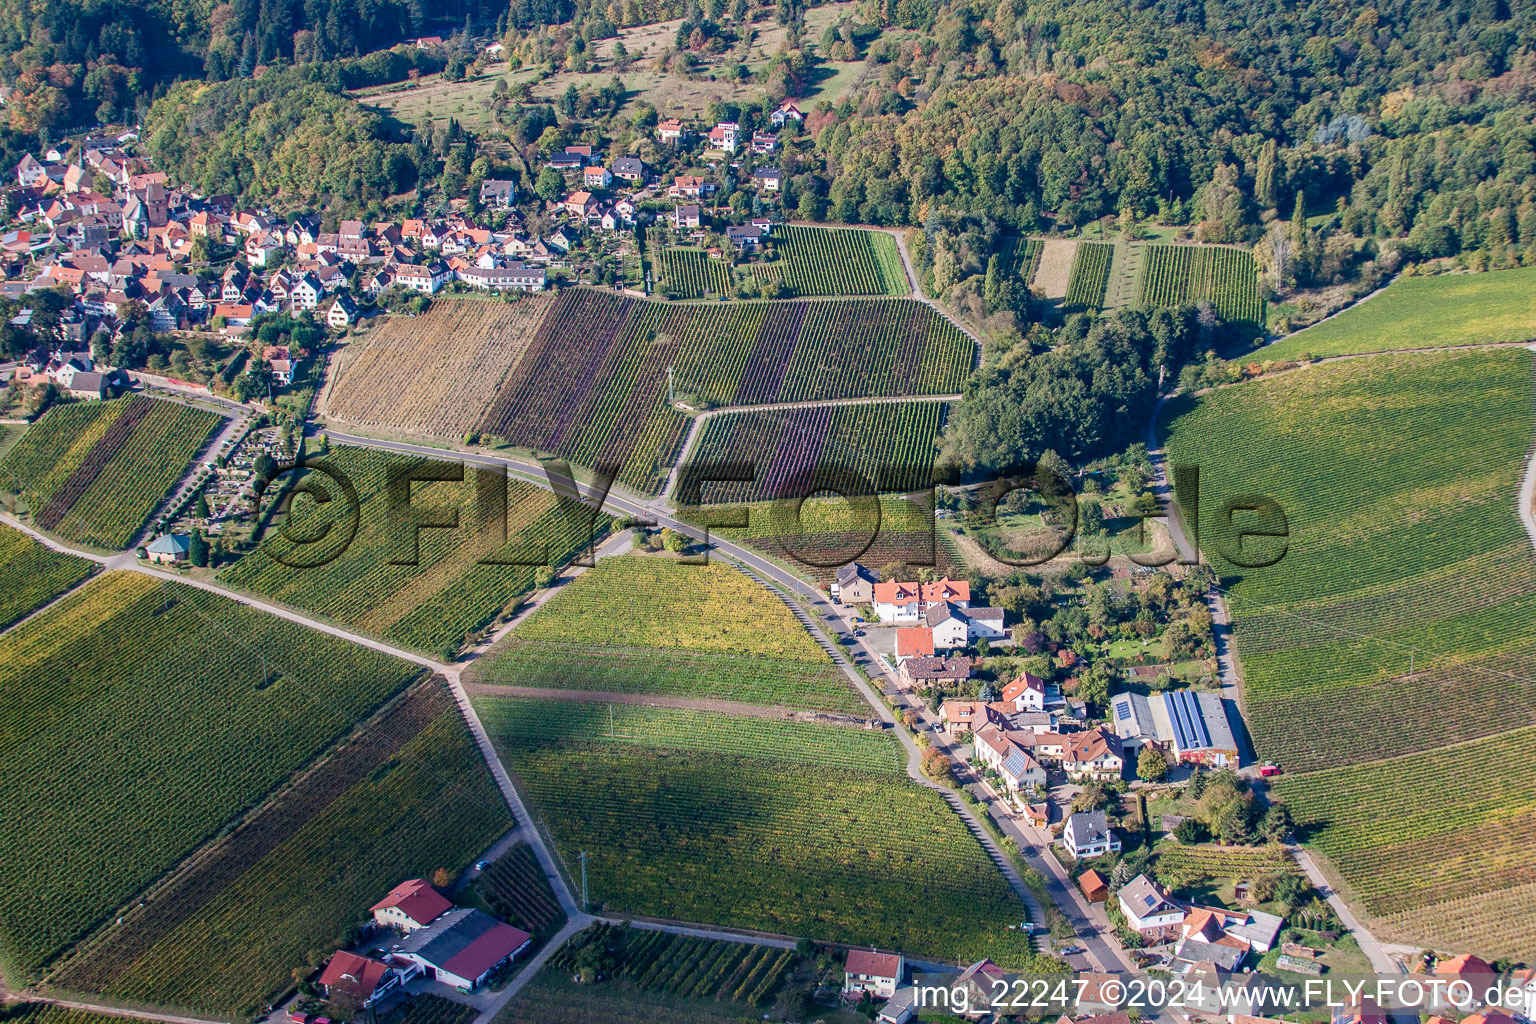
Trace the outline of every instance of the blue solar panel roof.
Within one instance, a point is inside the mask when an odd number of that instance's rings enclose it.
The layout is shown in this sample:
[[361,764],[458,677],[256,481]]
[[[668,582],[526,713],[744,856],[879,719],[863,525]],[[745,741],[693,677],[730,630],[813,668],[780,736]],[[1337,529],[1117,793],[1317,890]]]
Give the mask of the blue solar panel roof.
[[1190,691],[1174,691],[1164,695],[1167,709],[1177,745],[1182,750],[1208,749],[1212,744],[1199,704],[1197,695]]

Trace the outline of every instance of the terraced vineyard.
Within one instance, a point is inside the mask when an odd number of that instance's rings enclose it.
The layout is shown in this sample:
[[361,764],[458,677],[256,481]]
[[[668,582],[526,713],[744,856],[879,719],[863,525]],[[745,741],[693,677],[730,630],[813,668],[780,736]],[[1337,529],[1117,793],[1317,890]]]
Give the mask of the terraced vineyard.
[[1023,966],[1033,962],[1028,938],[1005,927],[1026,912],[980,847],[939,795],[908,780],[895,738],[879,732],[654,708],[582,705],[481,696],[474,703],[494,742],[569,863],[579,849],[588,851],[587,871],[592,898],[609,913],[646,915],[902,949],[912,955],[972,960],[987,954],[1000,963]]
[[52,981],[68,990],[98,993],[130,1002],[181,1007],[192,1012],[240,1017],[256,1014],[273,993],[291,983],[291,969],[316,951],[335,947],[376,898],[404,878],[430,875],[440,867],[456,873],[513,823],[446,687],[436,680],[423,682],[356,734],[339,752],[223,840],[211,852],[152,893],[146,901],[63,966]]
[[95,564],[87,560],[54,552],[19,531],[0,525],[0,630],[5,629],[89,577],[96,569]]
[[[606,530],[608,518],[600,515],[595,525],[591,510],[529,483],[506,480],[506,542],[503,546],[492,506],[480,506],[477,488],[486,483],[498,496],[500,480],[475,470],[463,470],[464,481],[445,480],[413,485],[412,508],[458,513],[461,525],[454,529],[420,529],[415,556],[411,552],[411,529],[388,510],[387,480],[391,467],[426,466],[452,471],[461,464],[428,462],[370,449],[339,447],[323,460],[350,478],[359,497],[357,536],[336,558],[311,568],[292,568],[294,559],[319,559],[325,552],[275,535],[223,573],[224,580],[424,652],[451,658],[469,637],[533,587],[537,565],[480,564],[484,558],[513,558],[561,565],[580,552],[592,535]],[[321,505],[302,495],[294,499],[291,528],[299,538],[308,538],[328,524],[342,534],[348,511],[345,500]],[[335,486],[317,471],[313,478],[323,486]],[[390,564],[415,557],[417,564]]]
[[1258,272],[1251,253],[1246,250],[1220,246],[1149,245],[1143,247],[1141,267],[1137,282],[1137,304],[1144,307],[1169,307],[1208,301],[1223,321],[1252,330],[1261,330],[1264,323],[1264,304],[1258,289]]
[[664,288],[668,293],[681,298],[702,298],[707,295],[728,296],[733,292],[730,265],[723,260],[711,258],[701,249],[678,247],[672,247],[660,250],[660,258],[664,279]]
[[1114,245],[1103,243],[1083,242],[1078,244],[1064,302],[1064,311],[1068,313],[1099,310],[1103,305],[1114,249]]
[[420,674],[418,668],[190,587],[134,573],[111,573],[88,583],[44,613],[0,636],[0,758],[7,782],[0,796],[0,915],[0,958],[11,984],[18,985],[209,839],[351,729],[355,722]]
[[894,238],[885,232],[788,225],[779,225],[772,230],[771,241],[778,259],[772,266],[785,286],[797,295],[877,295],[906,296],[911,292]]
[[1460,345],[1524,342],[1536,339],[1536,268],[1527,267],[1505,271],[1399,278],[1378,295],[1312,327],[1285,338],[1264,349],[1264,358],[1289,359],[1308,353],[1321,357],[1340,354]]
[[[1532,356],[1523,350],[1375,356],[1320,366],[1217,391],[1174,408],[1168,443],[1173,463],[1199,463],[1202,473],[1201,542],[1217,570],[1230,579],[1236,648],[1244,663],[1246,711],[1261,757],[1277,759],[1288,771],[1279,791],[1326,815],[1316,839],[1372,913],[1395,913],[1441,900],[1501,892],[1530,881],[1512,856],[1536,782],[1513,755],[1472,770],[1458,767],[1450,790],[1481,807],[1469,794],[1506,793],[1498,821],[1481,828],[1430,829],[1438,869],[1421,871],[1412,884],[1377,857],[1400,837],[1415,836],[1438,795],[1423,782],[1407,787],[1376,760],[1401,757],[1404,766],[1440,762],[1447,754],[1426,752],[1474,739],[1463,760],[1506,745],[1488,736],[1530,725],[1536,704],[1536,556],[1516,514],[1516,494],[1532,435]],[[1291,531],[1284,559],[1266,569],[1234,567],[1218,550],[1236,543],[1219,515],[1225,497],[1266,492],[1283,508]],[[1334,812],[1310,795],[1309,772],[1330,768],[1331,792],[1352,793],[1372,815],[1371,836],[1325,819]],[[1482,948],[1491,954],[1514,946],[1509,932]],[[1248,539],[1249,561],[1273,540]],[[1401,881],[1390,899],[1375,878]],[[1482,918],[1467,927],[1495,926]]]
[[457,440],[475,428],[509,370],[522,355],[554,301],[553,293],[524,295],[514,302],[438,299],[427,313],[416,317],[392,316],[335,355],[326,414],[347,424]]
[[676,456],[689,420],[668,403],[668,367],[672,367],[676,396],[688,402],[739,405],[850,397],[955,394],[975,362],[975,343],[924,303],[900,299],[683,305],[639,301],[581,288],[563,293],[520,364],[510,373],[481,426],[481,432],[521,447],[559,454],[581,465],[614,467],[623,483],[657,492]]
[[[797,499],[834,484],[855,494],[915,491],[932,485],[937,438],[947,408],[942,402],[888,403],[733,413],[711,416],[705,423],[675,490],[680,500],[706,503]],[[756,482],[701,481],[695,474],[710,474],[711,468],[745,462],[755,467]]]
[[24,499],[38,527],[68,540],[100,548],[123,549],[134,539],[223,418],[198,408],[137,396],[109,401],[76,403],[55,407],[34,423],[0,463],[0,488]]
[[842,675],[776,596],[718,560],[707,565],[688,565],[657,556],[607,557],[569,584],[468,670],[467,679],[475,683],[712,698],[868,715],[869,710]]

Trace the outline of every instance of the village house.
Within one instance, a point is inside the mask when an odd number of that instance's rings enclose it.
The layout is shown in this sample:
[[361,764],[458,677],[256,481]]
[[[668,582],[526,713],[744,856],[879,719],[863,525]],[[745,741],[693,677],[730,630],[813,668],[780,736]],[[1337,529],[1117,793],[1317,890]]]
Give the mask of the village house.
[[999,712],[995,706],[982,701],[968,701],[946,700],[940,710],[940,715],[944,722],[946,730],[954,736],[967,732],[975,732],[989,725],[1007,728],[1009,724],[1007,718]]
[[734,122],[719,122],[708,134],[708,140],[711,148],[730,154],[734,154],[738,147],[739,125]]
[[732,226],[726,227],[726,239],[742,252],[750,252],[757,251],[762,245],[765,239],[764,233],[757,228],[750,226]]
[[394,274],[394,284],[427,294],[434,294],[451,279],[451,270],[441,261],[435,260],[425,265],[402,264],[396,267]]
[[41,185],[47,180],[47,172],[43,165],[28,152],[21,160],[15,168],[16,176],[20,185],[25,188],[30,188]]
[[1108,852],[1118,852],[1122,845],[1108,824],[1103,811],[1095,810],[1087,812],[1077,812],[1068,817],[1062,832],[1062,840],[1067,850],[1076,861],[1100,856]]
[[989,959],[984,959],[969,966],[957,976],[949,986],[951,991],[951,1006],[970,1008],[957,1014],[967,1020],[978,1020],[992,1017],[992,1009],[998,992],[1006,990],[1009,984],[1008,976],[999,966]]
[[585,187],[589,189],[606,189],[613,180],[613,174],[604,166],[588,166],[583,173],[583,182]]
[[535,292],[545,290],[548,275],[544,269],[529,267],[518,261],[513,261],[505,266],[481,267],[467,267],[458,272],[459,279],[472,287],[493,291],[507,291],[511,290]]
[[1112,780],[1121,779],[1124,767],[1124,760],[1118,738],[1101,726],[1090,730],[1066,734],[1061,760],[1063,769],[1068,776],[1075,780],[1089,779]]
[[1001,639],[1007,635],[1003,627],[1003,609],[984,607],[961,607],[947,601],[929,605],[925,614],[928,628],[932,631],[935,649],[949,649],[965,646],[978,639]]
[[659,140],[664,143],[679,143],[686,134],[686,128],[679,119],[667,119],[659,122],[657,130]]
[[969,679],[971,674],[971,661],[964,657],[908,657],[899,662],[899,674],[902,681],[910,687],[928,688],[936,684],[943,686],[959,684]]
[[626,181],[634,185],[642,185],[646,179],[646,170],[644,162],[640,159],[635,157],[623,157],[614,161],[612,169],[613,176]]
[[333,329],[340,330],[353,324],[357,318],[358,310],[356,305],[349,295],[344,293],[336,296],[326,313],[326,324]]
[[341,950],[333,954],[317,981],[322,993],[331,998],[345,995],[355,1000],[361,1008],[367,1009],[423,972],[417,964],[393,958],[388,963]]
[[1001,697],[1002,702],[1021,712],[1041,712],[1059,704],[1059,695],[1054,686],[1048,686],[1041,678],[1025,671],[1004,687]]
[[913,583],[893,581],[878,583],[873,587],[874,612],[881,622],[923,622],[929,605],[946,601],[962,609],[968,608],[970,603],[969,582],[944,579],[931,583]]
[[580,153],[563,152],[552,154],[547,161],[547,167],[562,171],[579,169],[585,166],[586,160]]
[[839,568],[830,589],[831,594],[835,600],[846,606],[862,605],[869,604],[873,599],[873,588],[877,580],[876,575],[855,561]]
[[1184,908],[1170,898],[1156,882],[1142,873],[1122,887],[1116,896],[1129,928],[1135,931],[1149,944],[1168,941],[1177,936],[1185,915]]
[[1046,785],[1047,779],[1045,769],[1020,745],[1012,741],[1006,733],[994,726],[988,725],[974,733],[975,751],[977,758],[996,773],[1002,785],[1002,794],[1023,803],[1026,795]]
[[777,140],[774,135],[760,132],[754,132],[750,144],[750,148],[753,153],[761,155],[771,154],[777,150]]
[[676,206],[672,212],[672,218],[675,227],[679,230],[701,227],[701,208],[695,204],[684,204]]
[[878,998],[890,998],[900,984],[904,974],[904,958],[899,954],[853,949],[846,956],[843,989],[844,993],[867,992]]
[[515,182],[505,179],[484,179],[481,184],[478,197],[481,205],[488,208],[497,209],[507,209],[514,205],[515,197]]
[[776,128],[781,128],[787,120],[793,120],[797,122],[803,121],[804,114],[793,101],[787,100],[770,114],[770,124]]
[[584,221],[587,217],[598,205],[598,201],[589,191],[576,191],[567,196],[561,205],[567,213]]
[[439,893],[424,878],[414,878],[401,883],[370,909],[373,919],[379,926],[407,933],[425,927],[453,908],[453,904]]
[[918,993],[914,987],[908,986],[897,990],[887,1002],[879,1008],[874,1019],[874,1024],[907,1024],[914,1019],[918,1004]]
[[781,185],[781,170],[776,167],[764,167],[754,170],[752,177],[755,185],[769,192],[778,191]]
[[715,191],[715,183],[700,176],[688,175],[681,175],[674,178],[673,184],[669,189],[669,196],[673,198],[698,198],[707,196]]
[[313,310],[317,308],[325,289],[313,272],[306,271],[298,276],[294,281],[289,293],[289,301],[295,310]]
[[1272,949],[1278,940],[1284,922],[1280,916],[1254,910],[1231,910],[1195,906],[1189,908],[1178,929],[1182,940],[1231,946],[1262,954]]

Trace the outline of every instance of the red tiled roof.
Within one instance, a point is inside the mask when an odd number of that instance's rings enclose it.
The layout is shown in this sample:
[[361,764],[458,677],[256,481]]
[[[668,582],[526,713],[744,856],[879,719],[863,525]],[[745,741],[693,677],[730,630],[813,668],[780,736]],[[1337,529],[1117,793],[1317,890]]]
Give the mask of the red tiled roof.
[[934,653],[933,634],[929,627],[908,627],[897,630],[896,643],[896,653],[898,657],[923,656],[931,657]]
[[320,977],[319,983],[329,989],[342,988],[355,993],[362,999],[368,999],[390,968],[385,963],[345,951],[338,951],[333,956]]
[[1002,694],[1002,698],[1006,703],[1014,700],[1027,690],[1034,690],[1043,693],[1044,687],[1043,680],[1029,673],[1025,672],[1005,687]]
[[1079,877],[1079,883],[1084,893],[1089,894],[1107,889],[1108,883],[1101,874],[1091,868]]
[[1435,971],[1437,975],[1489,974],[1495,973],[1492,967],[1485,961],[1473,954],[1463,954],[1447,960],[1440,961],[1436,966]]
[[395,907],[412,920],[422,925],[427,924],[452,908],[453,904],[431,887],[425,879],[418,878],[406,881],[397,886],[382,900],[370,907],[370,913]]
[[497,923],[440,966],[458,977],[473,980],[508,958],[530,940],[530,933],[503,923]]
[[878,952],[854,949],[849,951],[845,965],[845,973],[856,974],[881,978],[899,978],[902,957],[898,954],[883,954]]
[[922,599],[929,602],[943,601],[970,602],[970,589],[968,581],[956,581],[946,578],[922,586]]

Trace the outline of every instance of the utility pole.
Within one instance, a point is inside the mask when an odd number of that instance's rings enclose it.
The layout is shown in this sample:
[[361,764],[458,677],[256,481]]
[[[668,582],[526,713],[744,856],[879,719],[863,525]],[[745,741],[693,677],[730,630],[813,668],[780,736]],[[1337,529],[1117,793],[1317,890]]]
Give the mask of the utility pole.
[[669,404],[675,404],[674,381],[674,367],[670,364],[667,369],[668,379]]
[[1409,675],[1410,679],[1414,675],[1415,663],[1416,649],[1410,648],[1410,670]]
[[587,855],[586,851],[581,851],[579,855],[581,867],[582,903],[582,910],[585,911],[589,905],[587,882]]

